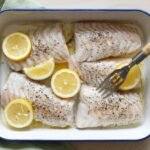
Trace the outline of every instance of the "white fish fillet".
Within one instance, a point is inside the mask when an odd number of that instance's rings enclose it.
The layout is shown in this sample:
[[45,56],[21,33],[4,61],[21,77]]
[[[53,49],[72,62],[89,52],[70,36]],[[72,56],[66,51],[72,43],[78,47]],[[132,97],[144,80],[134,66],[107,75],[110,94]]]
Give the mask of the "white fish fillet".
[[76,51],[74,55],[74,56],[78,62],[89,61],[95,61],[103,58],[121,56],[127,55],[132,53],[136,51],[140,48],[142,43],[141,40],[140,36],[136,28],[132,26],[120,24],[102,23],[76,23],[75,26],[75,43]]
[[72,57],[69,62],[70,68],[74,69],[75,70],[79,73],[80,77],[84,83],[85,83],[92,86],[99,86],[99,85],[110,73],[116,69],[117,65],[119,65],[121,63],[127,63],[131,61],[131,59],[129,58],[121,58],[107,59],[95,62],[84,62],[80,63],[75,61],[73,57]]
[[38,84],[31,81],[27,79],[24,75],[17,73],[11,73],[7,82],[2,91],[1,105],[4,106],[10,101],[13,99],[18,98],[24,98],[28,100],[32,103],[34,110],[34,119],[43,123],[43,124],[60,127],[71,126],[72,126],[73,122],[73,107],[74,103],[71,99],[69,101],[58,98],[52,93],[51,89],[43,85]]
[[19,62],[16,63],[9,60],[8,61],[11,68],[12,69],[16,71],[20,71],[21,70],[25,67],[29,67],[34,66],[38,64],[51,58],[51,57],[55,58],[55,61],[58,62],[63,62],[67,61],[69,54],[69,53],[65,40],[61,26],[61,24],[47,24],[49,25],[45,25],[41,26],[34,30],[30,31],[29,35],[32,43],[32,51],[30,56],[24,61]]
[[79,128],[86,128],[99,127],[103,127],[121,125],[127,125],[132,124],[139,123],[142,121],[143,113],[143,108],[142,101],[139,94],[135,92],[131,92],[119,94],[120,93],[115,93],[111,96],[105,99],[102,98],[100,93],[96,92],[96,88],[85,85],[84,84],[81,88],[80,95],[80,101],[78,105],[76,117],[76,126]]

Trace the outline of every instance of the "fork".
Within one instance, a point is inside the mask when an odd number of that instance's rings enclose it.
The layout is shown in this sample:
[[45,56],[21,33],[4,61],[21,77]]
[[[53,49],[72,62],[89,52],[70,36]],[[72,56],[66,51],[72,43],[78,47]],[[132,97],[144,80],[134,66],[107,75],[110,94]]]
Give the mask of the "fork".
[[114,92],[118,91],[119,87],[122,85],[126,78],[129,71],[134,65],[138,64],[147,57],[150,53],[150,42],[143,47],[143,49],[142,49],[134,56],[133,57],[131,62],[127,65],[119,69],[117,69],[108,75],[101,84],[97,87],[97,91],[104,97],[102,98],[106,98],[113,94]]

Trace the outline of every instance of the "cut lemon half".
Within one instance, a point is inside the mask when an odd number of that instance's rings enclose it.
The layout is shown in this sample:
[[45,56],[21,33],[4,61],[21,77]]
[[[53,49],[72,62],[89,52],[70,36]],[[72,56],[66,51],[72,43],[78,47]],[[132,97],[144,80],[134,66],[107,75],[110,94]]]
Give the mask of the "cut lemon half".
[[4,112],[7,123],[11,126],[15,128],[24,128],[28,126],[32,123],[33,117],[33,109],[31,104],[28,100],[22,99],[16,99],[11,101],[10,101],[5,108]]
[[54,93],[58,96],[64,98],[69,98],[75,96],[78,92],[80,88],[80,80],[78,74],[74,71],[70,69],[62,69],[58,71],[52,76],[51,83],[51,87]]
[[[141,73],[140,69],[138,65],[136,65],[132,67],[129,72],[124,82],[119,88],[120,90],[124,90],[124,91],[133,89],[137,86],[140,81],[141,77]],[[125,62],[127,63],[122,63],[117,66],[116,69],[119,69],[129,64],[129,62]]]
[[14,33],[13,33],[7,36],[4,40],[2,46],[3,52],[7,58],[11,59],[9,60],[17,61],[21,61],[28,57],[31,51],[31,42],[29,38],[26,34],[20,32],[16,32]]
[[25,73],[30,79],[37,80],[43,80],[49,77],[50,77],[50,76],[53,72],[54,71],[55,63],[53,58],[50,59],[39,64],[33,67],[27,68],[25,68],[23,69]]

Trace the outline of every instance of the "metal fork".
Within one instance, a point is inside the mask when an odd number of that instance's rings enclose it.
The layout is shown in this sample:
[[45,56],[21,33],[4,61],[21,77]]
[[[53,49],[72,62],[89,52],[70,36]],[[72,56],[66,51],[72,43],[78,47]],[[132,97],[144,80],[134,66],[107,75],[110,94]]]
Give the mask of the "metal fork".
[[122,69],[118,69],[114,71],[106,77],[102,83],[97,87],[97,90],[102,94],[103,98],[109,97],[109,96],[113,94],[113,92],[119,91],[118,90],[118,88],[122,85],[126,78],[129,71],[134,65],[138,64],[147,57],[150,53],[150,41],[146,46],[142,47],[144,48],[133,57],[131,62],[126,66],[121,68]]

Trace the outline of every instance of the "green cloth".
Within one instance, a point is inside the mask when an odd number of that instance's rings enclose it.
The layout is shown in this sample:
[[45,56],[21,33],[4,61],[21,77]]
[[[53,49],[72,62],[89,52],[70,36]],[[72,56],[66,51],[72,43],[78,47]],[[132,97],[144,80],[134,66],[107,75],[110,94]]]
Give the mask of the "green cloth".
[[35,141],[29,142],[16,142],[8,141],[0,140],[0,150],[73,150],[72,146],[70,144],[63,142],[33,142]]
[[[2,10],[6,9],[15,8],[41,8],[42,7],[40,3],[36,0],[5,0],[5,2],[3,5]],[[4,1],[4,0],[0,0],[0,1]]]
[[[38,142],[33,142],[35,141],[27,142],[23,142],[19,141],[19,142],[10,141],[6,141],[1,139],[0,142],[0,150],[73,150],[72,146],[69,143],[65,142],[42,142],[44,141]],[[42,8],[42,6],[36,1],[38,0],[0,0],[0,8],[3,10],[11,8]]]
[[0,0],[0,9],[1,9],[5,0]]

